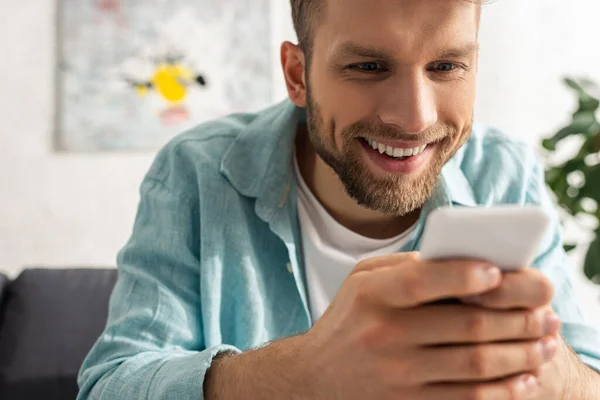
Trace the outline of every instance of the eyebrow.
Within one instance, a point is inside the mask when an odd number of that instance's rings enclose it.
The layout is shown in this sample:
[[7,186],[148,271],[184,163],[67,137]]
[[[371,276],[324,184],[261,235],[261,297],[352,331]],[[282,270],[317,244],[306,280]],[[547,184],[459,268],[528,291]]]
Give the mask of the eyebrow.
[[[367,47],[351,42],[344,42],[334,53],[334,57],[355,56],[364,58],[385,59],[393,58],[393,54],[388,51],[374,47]],[[466,58],[471,56],[479,50],[479,43],[472,42],[465,45],[450,48],[442,50],[436,55],[435,59],[458,58]]]
[[364,46],[351,42],[345,42],[338,47],[334,53],[334,57],[352,56],[356,56],[366,58],[374,58],[379,59],[390,58],[390,53],[384,50],[372,47],[368,47]]
[[456,47],[443,50],[438,54],[437,59],[453,58],[465,58],[469,57],[478,52],[479,48],[479,44],[474,42],[458,47]]

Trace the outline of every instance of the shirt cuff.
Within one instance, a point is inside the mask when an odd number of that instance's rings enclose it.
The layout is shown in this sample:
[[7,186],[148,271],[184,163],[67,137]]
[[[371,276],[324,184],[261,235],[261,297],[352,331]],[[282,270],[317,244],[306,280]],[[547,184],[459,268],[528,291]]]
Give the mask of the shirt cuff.
[[156,399],[171,398],[181,400],[204,400],[204,382],[206,374],[212,363],[214,358],[220,354],[226,352],[231,352],[237,354],[241,353],[240,349],[227,345],[220,345],[202,351],[193,355],[174,358],[168,360],[161,366],[152,380],[149,393],[150,399]]

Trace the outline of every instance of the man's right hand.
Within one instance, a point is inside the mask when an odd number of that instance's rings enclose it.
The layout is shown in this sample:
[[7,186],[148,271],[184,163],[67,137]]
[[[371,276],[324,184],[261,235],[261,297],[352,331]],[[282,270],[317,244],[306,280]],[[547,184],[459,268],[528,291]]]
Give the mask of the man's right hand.
[[401,399],[405,400],[526,399],[529,391],[536,388],[535,371],[555,356],[557,345],[555,338],[559,328],[556,323],[545,323],[547,315],[553,313],[547,305],[531,309],[491,310],[463,304],[436,305],[431,302],[452,298],[463,298],[487,292],[499,286],[503,277],[500,271],[492,266],[474,261],[427,262],[419,260],[416,253],[404,253],[370,259],[360,263],[345,281],[329,308],[310,330],[302,335],[298,362],[304,361],[306,369],[306,398],[325,399]]

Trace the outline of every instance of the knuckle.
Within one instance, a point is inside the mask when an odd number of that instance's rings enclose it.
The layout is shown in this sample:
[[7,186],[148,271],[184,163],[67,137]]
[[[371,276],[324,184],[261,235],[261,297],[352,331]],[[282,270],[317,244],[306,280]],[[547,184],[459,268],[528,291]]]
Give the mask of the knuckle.
[[371,286],[368,282],[363,275],[355,275],[348,278],[350,287],[353,287],[354,295],[354,303],[359,307],[369,302],[372,298],[372,291]]
[[353,270],[354,274],[355,273],[362,271],[367,268],[370,259],[363,259],[356,264]]
[[489,360],[489,356],[485,350],[481,347],[475,347],[470,353],[467,362],[469,372],[475,376],[480,377],[486,377],[488,374],[490,365]]
[[371,258],[367,258],[369,259],[364,259],[358,262],[354,268],[352,273],[357,273],[371,270],[376,262],[376,260]]
[[403,387],[415,380],[412,372],[415,368],[411,368],[411,364],[404,360],[395,360],[392,362],[386,363],[382,363],[377,371],[377,375],[380,382],[384,387],[392,389]]
[[375,351],[380,348],[383,342],[383,339],[388,329],[387,324],[382,320],[378,318],[374,318],[372,321],[365,323],[359,333],[357,341],[360,348],[365,349],[369,351]]
[[465,329],[467,333],[473,339],[477,341],[481,341],[486,338],[487,328],[486,314],[482,311],[476,310],[471,313],[471,314],[466,320],[466,324]]
[[417,272],[418,271],[414,271],[406,274],[403,280],[403,286],[402,290],[409,301],[413,302],[417,302],[425,296],[426,288],[426,281],[424,275]]
[[394,375],[395,375],[395,381],[397,386],[400,385],[403,387],[410,385],[416,384],[419,380],[414,367],[414,363],[407,359],[404,359],[397,362]]

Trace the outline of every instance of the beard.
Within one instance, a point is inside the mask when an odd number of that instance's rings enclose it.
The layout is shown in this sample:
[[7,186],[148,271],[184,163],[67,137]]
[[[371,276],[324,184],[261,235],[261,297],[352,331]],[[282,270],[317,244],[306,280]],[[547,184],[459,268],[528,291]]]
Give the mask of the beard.
[[[472,127],[472,122],[462,131],[451,125],[437,124],[418,134],[409,134],[384,123],[359,121],[347,127],[341,132],[342,150],[338,150],[335,143],[335,122],[329,124],[330,129],[326,132],[326,124],[322,117],[319,106],[313,99],[308,89],[307,94],[307,125],[310,142],[317,155],[337,174],[348,195],[362,207],[388,215],[397,216],[404,216],[421,208],[429,199],[439,181],[442,168],[456,153],[469,137]],[[409,174],[393,174],[389,173],[379,177],[375,176],[365,164],[360,144],[356,141],[361,138],[367,138],[375,140],[399,140],[431,143],[435,143],[434,151],[427,164],[421,167],[420,171]]]

